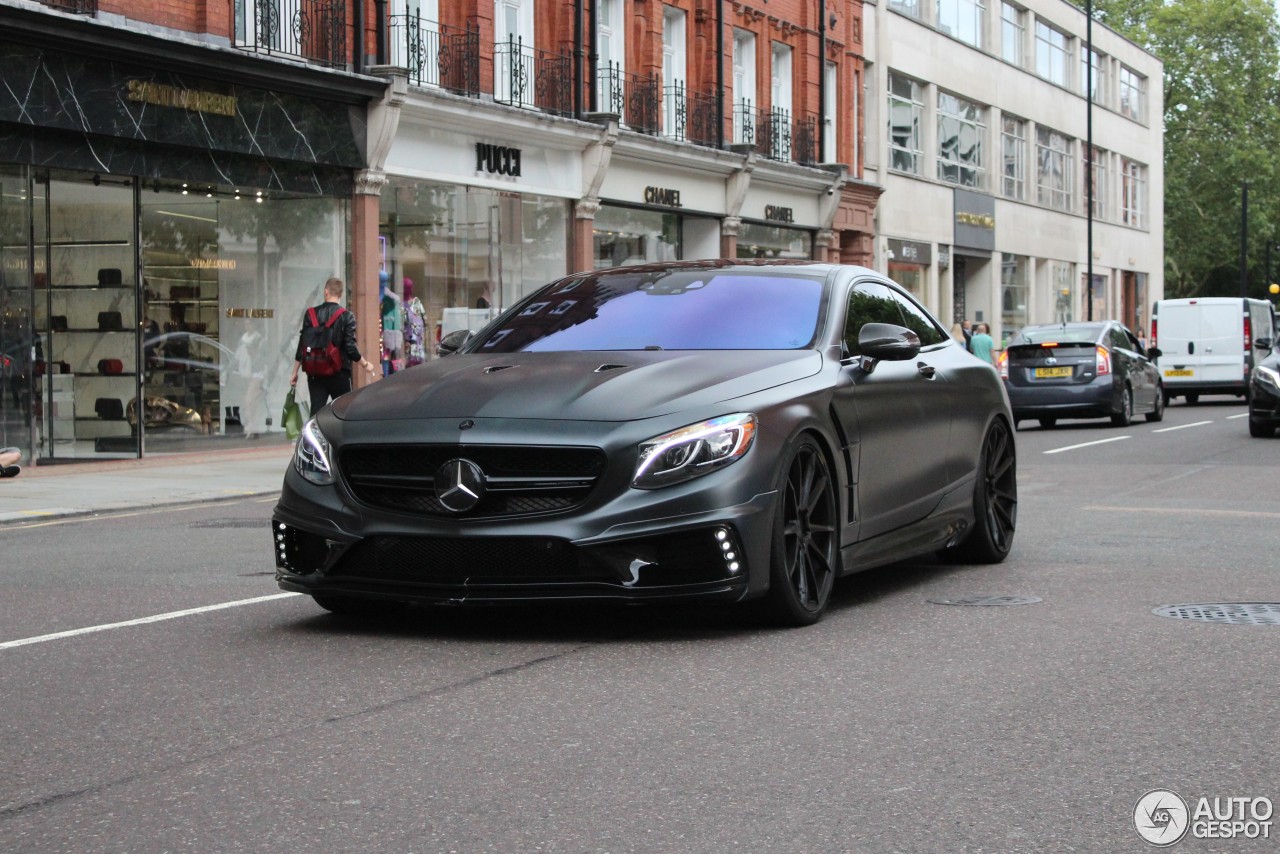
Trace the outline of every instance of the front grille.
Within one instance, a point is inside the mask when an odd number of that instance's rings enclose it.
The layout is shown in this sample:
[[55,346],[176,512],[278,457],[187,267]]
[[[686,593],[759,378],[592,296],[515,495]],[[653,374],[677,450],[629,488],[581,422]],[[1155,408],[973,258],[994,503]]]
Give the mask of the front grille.
[[364,540],[349,549],[328,574],[333,577],[425,583],[564,581],[611,581],[613,576],[606,567],[594,561],[567,541],[542,537],[445,538],[400,536],[380,536]]
[[[477,445],[395,445],[391,446],[351,446],[341,450],[338,463],[341,474],[359,500],[369,505],[395,512],[434,517],[493,518],[539,515],[566,511],[583,504],[605,468],[605,455],[599,448]],[[460,458],[472,461],[484,472],[486,492],[475,508],[461,514],[450,513],[436,498],[435,475],[446,462]]]

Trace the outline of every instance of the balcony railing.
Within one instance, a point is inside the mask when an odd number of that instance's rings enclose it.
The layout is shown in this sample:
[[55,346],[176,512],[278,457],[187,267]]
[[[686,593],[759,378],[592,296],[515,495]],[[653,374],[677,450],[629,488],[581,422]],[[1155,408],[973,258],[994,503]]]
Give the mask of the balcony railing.
[[392,64],[406,68],[411,83],[421,86],[444,88],[464,95],[479,95],[480,65],[480,34],[478,26],[469,21],[464,29],[452,28],[424,18],[415,12],[391,17],[389,32]]
[[79,14],[96,15],[98,8],[98,0],[41,0],[42,4],[54,9],[70,13]]
[[347,37],[347,4],[341,0],[234,0],[234,46],[255,52],[290,56],[333,67],[342,67],[348,64]]
[[631,130],[648,134],[658,134],[661,129],[662,88],[659,76],[655,74],[644,76],[628,73],[616,64],[610,63],[598,70],[597,110],[618,114],[623,125]]
[[750,145],[762,156],[772,160],[811,164],[817,163],[817,117],[809,115],[793,119],[789,111],[781,108],[755,109],[749,100],[740,100],[734,103],[734,143]]
[[520,37],[512,37],[495,45],[494,56],[494,97],[497,102],[520,107],[540,109],[554,114],[569,115],[573,112],[572,54],[567,50],[557,54],[538,50],[524,44]]

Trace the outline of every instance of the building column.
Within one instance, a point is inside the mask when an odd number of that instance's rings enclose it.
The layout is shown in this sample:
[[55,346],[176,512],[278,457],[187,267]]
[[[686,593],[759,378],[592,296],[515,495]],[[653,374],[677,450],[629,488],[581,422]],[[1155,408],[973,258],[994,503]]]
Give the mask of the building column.
[[724,218],[721,222],[720,258],[731,259],[736,258],[737,243],[740,233],[742,222],[740,217],[732,216]]
[[[352,198],[351,273],[352,281],[348,282],[348,301],[357,321],[357,345],[362,355],[376,366],[380,364],[381,335],[379,225],[381,191],[387,182],[386,174],[378,170],[363,170],[357,174]],[[353,372],[354,387],[360,387],[381,378],[381,370],[375,370],[373,377],[361,369]]]
[[572,224],[571,247],[571,272],[588,271],[594,269],[594,218],[600,206],[599,199],[582,199],[575,202]]

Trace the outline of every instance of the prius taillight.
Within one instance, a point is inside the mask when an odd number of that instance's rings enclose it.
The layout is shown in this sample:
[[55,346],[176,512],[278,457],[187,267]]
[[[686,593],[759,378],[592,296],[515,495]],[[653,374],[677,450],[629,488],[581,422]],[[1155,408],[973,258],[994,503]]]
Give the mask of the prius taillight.
[[1099,376],[1111,374],[1111,355],[1108,349],[1102,346],[1096,346],[1096,372]]
[[1008,351],[1001,351],[997,359],[997,365],[999,374],[1002,378],[1007,379],[1009,375],[1008,362]]

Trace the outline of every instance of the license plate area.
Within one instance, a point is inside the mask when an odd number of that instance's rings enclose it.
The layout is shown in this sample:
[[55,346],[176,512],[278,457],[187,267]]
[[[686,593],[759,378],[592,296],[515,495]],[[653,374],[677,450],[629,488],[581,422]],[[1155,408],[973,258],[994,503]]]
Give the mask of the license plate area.
[[1164,377],[1194,377],[1194,370],[1190,369],[1169,369],[1164,371]]
[[1034,369],[1034,377],[1037,379],[1052,379],[1069,378],[1073,376],[1073,369],[1070,365],[1060,367],[1039,367]]

